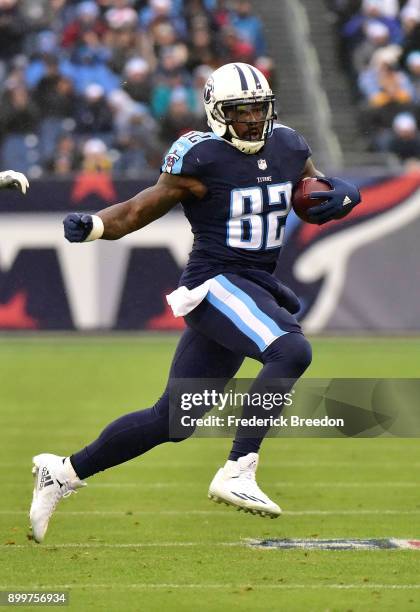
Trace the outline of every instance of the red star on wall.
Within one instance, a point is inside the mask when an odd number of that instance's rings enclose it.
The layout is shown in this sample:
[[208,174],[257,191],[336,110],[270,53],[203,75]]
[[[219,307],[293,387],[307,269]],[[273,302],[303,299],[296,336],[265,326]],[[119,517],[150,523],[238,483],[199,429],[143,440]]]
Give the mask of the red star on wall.
[[87,196],[93,194],[97,195],[107,202],[117,199],[115,188],[109,174],[101,172],[84,172],[76,176],[71,195],[72,202],[77,203],[84,199]]
[[27,304],[27,295],[25,291],[20,291],[13,296],[8,302],[0,305],[0,328],[7,329],[35,329],[39,327],[39,322],[27,314],[26,310]]

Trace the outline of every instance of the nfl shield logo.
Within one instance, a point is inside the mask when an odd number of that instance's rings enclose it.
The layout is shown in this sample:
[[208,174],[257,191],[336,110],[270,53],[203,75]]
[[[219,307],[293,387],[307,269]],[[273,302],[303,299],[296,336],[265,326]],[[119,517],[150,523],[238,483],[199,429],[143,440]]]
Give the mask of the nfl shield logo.
[[265,159],[259,159],[258,162],[258,166],[260,170],[266,170],[267,168],[267,163]]

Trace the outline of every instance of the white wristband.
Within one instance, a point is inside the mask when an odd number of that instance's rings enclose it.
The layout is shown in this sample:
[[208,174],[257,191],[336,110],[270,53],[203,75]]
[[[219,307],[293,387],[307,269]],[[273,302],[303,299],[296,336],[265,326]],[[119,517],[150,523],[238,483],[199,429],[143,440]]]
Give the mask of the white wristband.
[[91,219],[92,217],[93,226],[91,231],[84,241],[84,242],[93,241],[101,238],[104,232],[104,225],[102,220],[99,216],[95,215],[92,215]]

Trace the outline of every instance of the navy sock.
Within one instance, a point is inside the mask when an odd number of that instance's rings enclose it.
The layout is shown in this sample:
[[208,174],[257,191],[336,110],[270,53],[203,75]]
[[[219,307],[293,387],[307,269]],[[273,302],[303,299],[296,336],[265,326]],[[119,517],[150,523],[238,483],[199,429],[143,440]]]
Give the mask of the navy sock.
[[[284,394],[289,392],[298,378],[304,373],[311,361],[311,349],[309,344],[302,334],[293,332],[280,337],[267,348],[263,355],[264,366],[249,390],[249,394],[258,393],[263,394],[269,390],[273,392]],[[237,430],[236,436],[228,459],[235,461],[251,452],[258,453],[261,444],[270,427],[259,427],[255,433],[255,428],[239,426]],[[254,415],[261,419],[270,416],[277,417],[281,411],[281,407],[273,407],[270,411],[248,404],[243,405],[242,418],[249,419]],[[268,389],[267,382],[276,380],[274,390]]]

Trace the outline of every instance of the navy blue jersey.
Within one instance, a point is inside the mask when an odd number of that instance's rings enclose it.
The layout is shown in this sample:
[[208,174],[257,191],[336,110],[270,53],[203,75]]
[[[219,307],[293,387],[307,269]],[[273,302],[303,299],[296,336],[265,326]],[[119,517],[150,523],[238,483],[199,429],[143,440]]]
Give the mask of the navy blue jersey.
[[190,289],[211,277],[224,272],[239,272],[245,269],[265,270],[270,273],[274,271],[283,240],[286,218],[290,210],[292,189],[300,179],[307,159],[311,154],[310,148],[302,136],[292,129],[279,125],[275,129],[263,148],[257,154],[245,154],[211,132],[191,132],[178,139],[172,146],[165,157],[162,172],[195,177],[207,187],[207,192],[203,199],[192,199],[181,203],[194,235],[194,245],[186,268],[180,282]]

